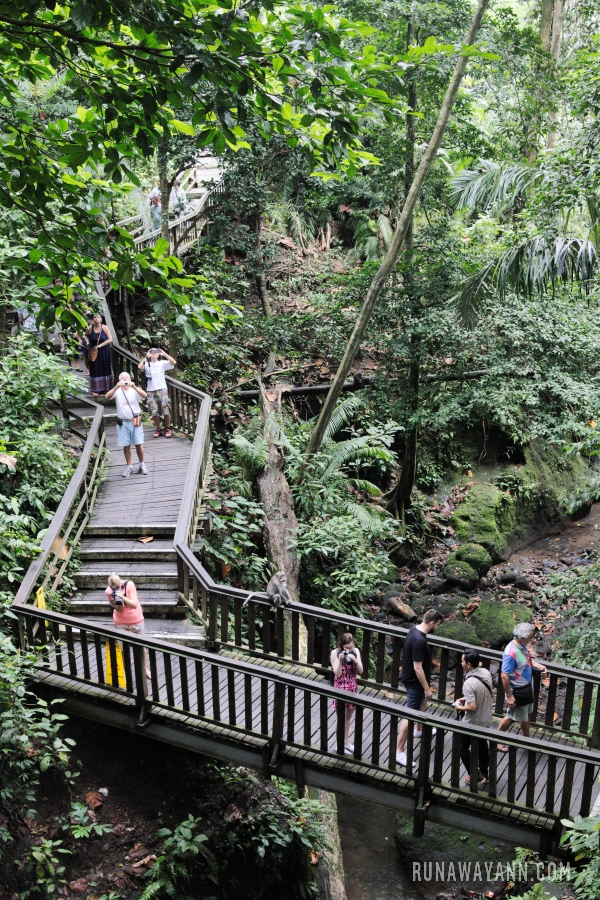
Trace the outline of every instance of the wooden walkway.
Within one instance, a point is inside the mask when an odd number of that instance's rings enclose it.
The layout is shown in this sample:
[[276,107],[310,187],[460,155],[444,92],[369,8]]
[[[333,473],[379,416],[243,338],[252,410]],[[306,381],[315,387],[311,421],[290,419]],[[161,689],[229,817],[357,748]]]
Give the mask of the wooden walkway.
[[134,472],[129,478],[123,478],[122,473],[125,467],[123,452],[117,445],[116,428],[109,426],[107,430],[107,447],[109,459],[105,468],[105,480],[99,492],[92,520],[86,531],[86,535],[145,535],[174,534],[183,492],[191,450],[191,440],[174,435],[171,439],[153,438],[154,426],[144,425],[144,438],[145,460],[148,471],[147,476],[137,474],[137,456],[132,452]]
[[[153,677],[147,687],[154,703],[186,711],[194,710],[213,722],[222,722],[261,734],[269,734],[273,731],[275,685],[256,676],[246,676],[235,671],[228,677],[228,670],[206,663],[197,667],[193,661],[179,657],[175,666],[168,655],[151,651]],[[331,701],[323,703],[321,697],[308,691],[296,691],[284,711],[283,732],[288,742],[330,754],[336,754],[336,714]],[[364,714],[357,763],[374,764],[390,769],[390,747],[391,715],[383,715],[376,723],[377,713],[367,709]],[[501,798],[513,793],[512,801],[525,802],[527,789],[528,755],[518,747],[514,753],[497,753],[496,794]],[[440,728],[433,740],[434,751],[429,758],[429,775],[433,776],[436,753],[442,757],[441,780],[450,786],[452,763],[452,734]],[[545,807],[549,758],[536,753],[533,805],[543,812]],[[585,765],[576,762],[567,815],[577,815],[581,804]],[[554,812],[560,812],[567,759],[558,759],[555,773]],[[420,766],[421,739],[414,734],[412,756],[406,767],[398,767],[398,774],[414,775]],[[105,645],[103,659],[104,669],[99,680],[96,654],[89,656],[90,681],[100,684],[104,678],[108,653]],[[390,698],[403,706],[404,695],[366,689],[363,694],[377,699]],[[83,653],[80,643],[75,643],[76,668],[83,673]],[[48,667],[48,681],[53,682],[49,671],[56,668],[56,648],[52,649]],[[79,693],[93,696],[98,692],[92,684],[77,689]],[[305,677],[304,668],[285,666],[287,673]],[[596,781],[592,795],[592,804],[600,792],[600,787]],[[357,734],[354,726],[350,735],[356,750]],[[314,675],[310,680],[321,685],[328,683]],[[135,672],[131,669],[132,687],[136,691]],[[461,773],[461,783],[464,788],[465,769]],[[242,656],[227,655],[233,660]],[[327,722],[323,728],[323,714]],[[485,797],[485,789],[478,796]]]
[[[546,852],[557,848],[564,817],[588,814],[599,793],[597,781],[600,761],[600,676],[550,662],[547,680],[534,675],[535,701],[532,737],[469,725],[458,719],[450,701],[462,690],[462,670],[455,662],[464,645],[431,635],[430,642],[436,653],[436,699],[425,713],[406,709],[398,677],[407,630],[299,603],[288,614],[272,608],[261,596],[215,582],[194,553],[201,539],[206,489],[211,475],[210,396],[168,377],[176,437],[152,439],[153,426],[145,426],[147,477],[136,473],[123,479],[124,455],[117,445],[111,410],[94,407],[80,462],[44,539],[40,556],[30,565],[13,605],[22,649],[37,653],[39,688],[63,699],[66,711],[251,768],[295,780],[301,796],[307,784],[343,792],[412,813],[416,837],[422,835],[426,819],[476,831]],[[355,704],[351,755],[344,752],[341,728],[348,694],[329,685],[329,655],[337,634],[354,632],[366,669]],[[104,591],[110,571],[136,582],[147,622],[144,636],[113,629]],[[34,604],[36,585],[58,583],[69,558],[59,567],[61,548],[76,546],[81,535],[80,568],[74,577],[82,596],[71,601],[70,615],[37,609]],[[490,781],[485,790],[478,790],[476,777],[479,742],[490,743]],[[403,719],[408,721],[407,766],[396,764],[397,732]],[[135,369],[135,357],[116,343],[112,348],[113,370]],[[466,785],[459,747],[465,734],[472,739],[471,785]],[[496,674],[502,653],[481,647],[482,664]],[[495,688],[495,715],[501,716],[505,697],[500,681]],[[99,466],[105,439],[107,455],[99,489]],[[205,622],[207,632],[189,623],[187,617]]]

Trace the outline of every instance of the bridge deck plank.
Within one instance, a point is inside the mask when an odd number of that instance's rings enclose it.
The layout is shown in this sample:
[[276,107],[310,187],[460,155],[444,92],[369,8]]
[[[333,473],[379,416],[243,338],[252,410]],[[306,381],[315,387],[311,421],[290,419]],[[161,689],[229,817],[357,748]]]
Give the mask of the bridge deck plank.
[[[133,474],[127,479],[121,478],[125,463],[122,451],[117,445],[116,428],[108,425],[106,443],[109,455],[105,469],[105,478],[99,490],[91,522],[91,526],[113,526],[118,523],[128,526],[175,525],[181,504],[192,445],[191,441],[176,434],[170,439],[152,439],[154,426],[144,424],[144,450],[148,476]],[[115,538],[115,550],[120,546]],[[136,457],[134,452],[132,461],[136,464]]]
[[[372,777],[397,783],[398,778],[417,774],[420,756],[420,740],[415,740],[412,773],[401,768],[395,773],[388,770],[390,716],[383,713],[380,729],[379,769],[374,769],[371,762],[373,743],[373,712],[365,709],[363,721],[363,750],[361,760],[335,755],[336,739],[336,715],[328,698],[327,703],[327,754],[320,751],[320,697],[310,694],[311,747],[304,746],[304,691],[299,689],[295,692],[294,755],[318,758],[320,766],[332,765],[359,774],[367,769]],[[547,759],[537,760],[534,802],[539,811],[511,806],[504,798],[508,777],[508,754],[498,754],[497,798],[489,798],[485,791],[468,798],[450,788],[451,756],[451,736],[439,732],[433,740],[444,739],[442,782],[448,785],[439,789],[449,802],[458,797],[459,801],[496,814],[500,812],[513,820],[531,823],[532,819],[546,820],[544,809],[546,786]],[[206,718],[200,720],[192,714],[199,709],[195,666],[191,660],[186,660],[189,703],[191,714],[182,709],[174,711],[194,727],[210,725],[229,729],[238,739],[241,733],[231,728],[227,673],[222,667],[217,667],[220,715],[217,721],[212,685],[212,665],[203,662],[203,681]],[[74,681],[67,675],[66,647],[63,654],[65,674],[56,673],[56,651],[50,650],[50,665],[39,672],[41,680],[58,684],[67,681],[71,690],[90,698],[107,697],[121,704],[134,705],[132,700],[123,692],[94,684],[98,677],[95,652],[89,654],[91,682]],[[251,675],[252,733],[257,738],[261,733],[261,678]],[[234,678],[235,723],[240,730],[245,728],[245,693],[244,676],[236,671]],[[524,804],[526,795],[527,753],[518,749],[514,801]],[[570,815],[578,814],[583,784],[583,765],[576,763]],[[168,705],[167,684],[163,653],[157,652],[159,704]],[[172,682],[174,705],[182,707],[182,685],[177,657],[172,657]],[[564,760],[558,760],[555,782],[555,813],[560,807],[565,770]],[[268,732],[273,727],[274,685],[269,681],[268,698]],[[75,659],[78,673],[83,671],[81,646],[75,643]],[[284,740],[288,733],[288,710],[286,701],[283,730]],[[599,787],[595,783],[592,800],[598,795]],[[278,666],[274,660],[268,668],[276,670]],[[431,752],[430,775],[433,769],[433,752]],[[461,786],[466,773],[461,770]],[[215,653],[215,663],[219,662],[219,655]],[[321,680],[317,674],[311,680]],[[107,658],[103,649],[104,666]],[[370,695],[378,692],[365,690]]]

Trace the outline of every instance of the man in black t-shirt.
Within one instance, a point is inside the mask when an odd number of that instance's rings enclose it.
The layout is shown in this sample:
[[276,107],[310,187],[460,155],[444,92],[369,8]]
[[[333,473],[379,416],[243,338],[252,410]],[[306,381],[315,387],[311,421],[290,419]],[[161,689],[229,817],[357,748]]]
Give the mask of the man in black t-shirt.
[[[407,690],[407,700],[406,704],[408,708],[425,711],[428,699],[432,698],[432,693],[430,689],[431,671],[431,654],[426,635],[434,631],[443,619],[442,615],[438,610],[430,609],[425,613],[422,624],[411,627],[404,643],[401,679]],[[404,719],[400,724],[397,748],[396,760],[399,765],[406,765],[407,761],[405,747],[408,729],[408,720]],[[415,735],[420,734],[420,730],[415,729]]]

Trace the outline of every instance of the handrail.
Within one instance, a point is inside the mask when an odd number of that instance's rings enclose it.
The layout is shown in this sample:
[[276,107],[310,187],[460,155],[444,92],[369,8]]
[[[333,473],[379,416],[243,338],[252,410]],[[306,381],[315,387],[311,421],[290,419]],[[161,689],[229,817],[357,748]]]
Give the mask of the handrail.
[[[222,178],[198,200],[191,203],[191,209],[178,218],[169,223],[169,229],[170,241],[175,252],[181,248],[181,240],[190,234],[194,226],[199,220],[204,209],[213,205],[214,195],[224,192],[224,182]],[[127,226],[127,230],[131,232],[137,249],[142,249],[155,243],[161,237],[161,228],[146,231],[143,217],[138,215],[124,219],[117,223],[118,228]],[[191,226],[185,230],[183,226],[189,222]],[[192,240],[197,239],[198,234],[194,233]],[[141,227],[142,233],[137,233]]]
[[[47,531],[40,545],[39,554],[31,563],[21,583],[13,601],[13,605],[22,605],[27,603],[41,573],[48,560],[75,503],[85,485],[89,466],[96,443],[100,451],[103,438],[103,407],[81,397],[81,401],[96,409],[94,414],[82,452],[81,457]],[[64,537],[56,557],[66,542]],[[82,498],[80,506],[84,503]],[[86,518],[90,516],[88,511]]]
[[[277,670],[243,660],[221,656],[217,657],[210,651],[164,641],[144,635],[139,637],[129,632],[125,633],[109,625],[100,625],[66,614],[26,606],[26,614],[40,621],[54,622],[60,626],[78,629],[110,639],[115,639],[142,648],[168,653],[173,656],[216,665],[226,670],[254,676],[262,680],[278,683],[288,687],[304,689],[328,698],[348,702],[348,691],[330,685],[327,680],[320,681],[310,680],[281,670]],[[425,713],[402,705],[401,709],[394,701],[358,692],[352,695],[352,704],[358,702],[363,706],[375,712],[399,715],[417,724],[426,724],[454,732],[471,734],[489,740],[492,735],[502,743],[519,748],[541,752],[558,757],[566,757],[578,762],[600,766],[600,753],[570,745],[552,743],[536,737],[526,737],[517,732],[500,732],[495,728],[471,724],[461,719],[449,718],[429,711]]]
[[[348,781],[359,780],[387,790],[408,790],[415,799],[415,828],[419,828],[430,802],[463,807],[481,815],[515,819],[530,829],[553,829],[573,810],[582,816],[589,815],[600,755],[589,750],[489,728],[431,712],[423,713],[383,697],[361,692],[350,696],[356,712],[354,747],[351,761],[344,754],[343,728],[348,692],[327,683],[250,662],[133,634],[58,613],[21,605],[16,611],[23,645],[40,656],[41,672],[51,674],[58,689],[107,691],[108,698],[135,708],[141,728],[166,712],[184,713],[186,729],[205,728],[216,738],[215,725],[227,727],[227,740],[260,748],[260,766],[276,772],[286,759],[301,766],[341,760],[352,764],[350,771],[344,764],[337,774]],[[489,794],[478,794],[477,773],[481,742],[489,744]],[[471,785],[465,789],[460,780],[461,736],[471,738]],[[397,771],[396,742],[401,718],[408,721],[405,771]],[[499,773],[499,743],[508,745],[508,777]],[[415,760],[415,724],[422,728],[419,758]],[[121,645],[124,683],[118,678],[117,647]],[[363,726],[369,725],[368,712],[372,729],[372,742],[363,741]],[[102,639],[111,668],[110,680],[104,669]],[[518,750],[524,751],[521,761],[521,778],[517,782]],[[245,689],[237,694],[235,675],[241,676]],[[332,700],[338,701],[334,724],[330,714]],[[331,747],[332,725],[335,730],[335,748]],[[253,688],[252,678],[260,684],[258,692]],[[254,725],[255,713],[259,713],[260,725]],[[77,630],[80,650],[74,649]],[[446,762],[449,748],[452,762]]]

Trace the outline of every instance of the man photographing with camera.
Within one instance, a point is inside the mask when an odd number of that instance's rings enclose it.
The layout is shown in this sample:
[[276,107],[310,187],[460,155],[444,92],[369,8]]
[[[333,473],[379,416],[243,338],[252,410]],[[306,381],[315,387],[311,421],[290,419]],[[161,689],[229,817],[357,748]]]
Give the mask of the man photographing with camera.
[[134,443],[139,464],[138,474],[148,475],[148,471],[144,462],[144,437],[139,400],[146,398],[146,393],[131,381],[131,376],[126,371],[120,374],[118,384],[106,393],[106,400],[115,399],[117,411],[117,445],[123,448],[126,463],[126,467],[121,476],[127,478],[132,474],[133,468],[131,464],[131,445]]
[[141,360],[138,367],[140,371],[144,371],[147,381],[147,403],[155,425],[155,431],[153,437],[157,438],[162,436],[160,421],[160,416],[164,416],[165,437],[169,439],[172,435],[170,427],[170,411],[168,391],[164,374],[175,367],[177,361],[161,349],[153,348],[148,351],[146,359]]

